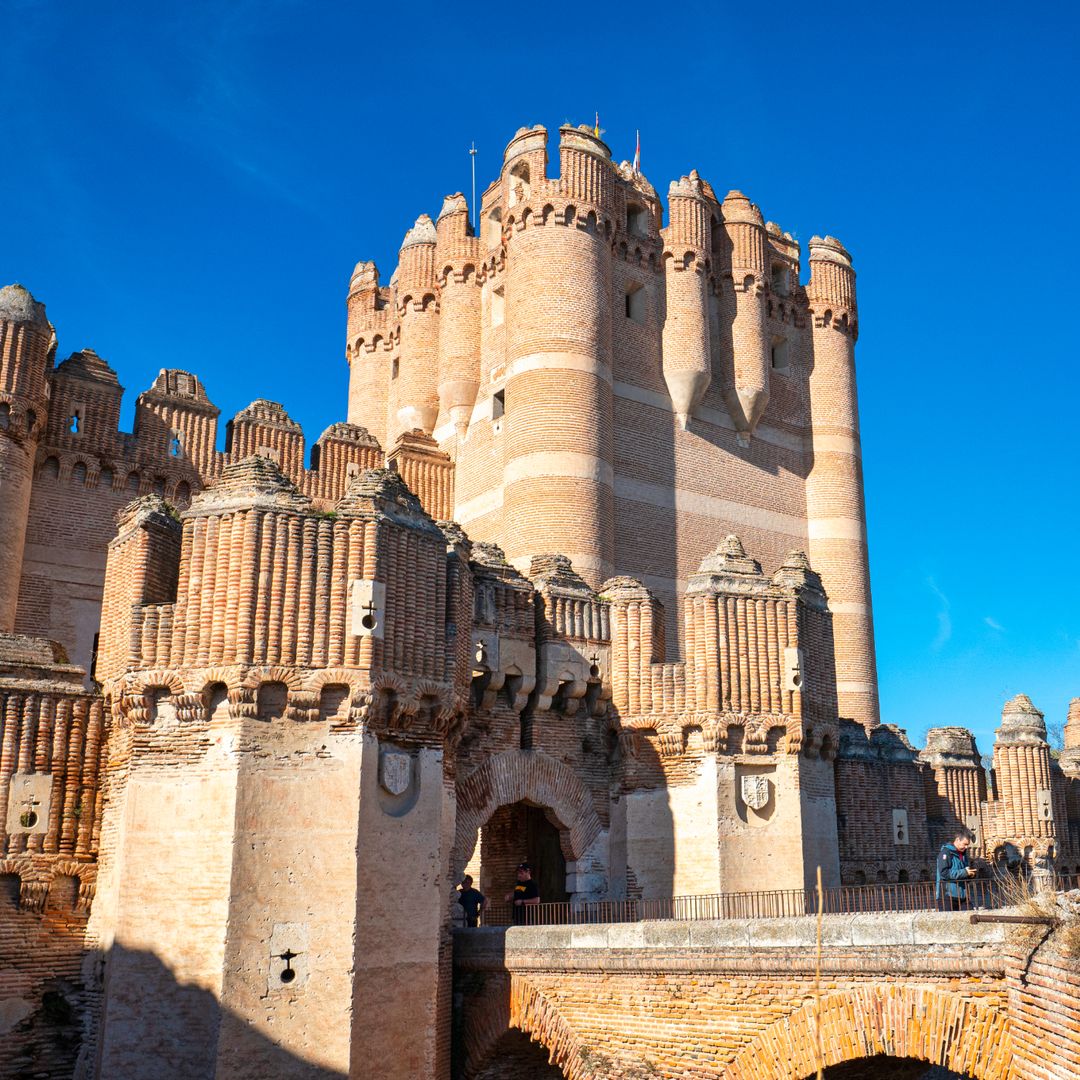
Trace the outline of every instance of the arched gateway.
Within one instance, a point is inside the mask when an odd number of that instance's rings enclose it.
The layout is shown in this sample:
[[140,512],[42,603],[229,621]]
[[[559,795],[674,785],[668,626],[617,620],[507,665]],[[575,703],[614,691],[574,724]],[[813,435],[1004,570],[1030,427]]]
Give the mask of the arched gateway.
[[537,751],[511,750],[493,757],[461,781],[457,794],[457,820],[453,862],[454,875],[461,875],[475,849],[480,830],[500,808],[522,803],[543,809],[558,831],[562,853],[567,861],[582,859],[602,831],[603,826],[594,808],[591,795],[574,772],[555,758]]

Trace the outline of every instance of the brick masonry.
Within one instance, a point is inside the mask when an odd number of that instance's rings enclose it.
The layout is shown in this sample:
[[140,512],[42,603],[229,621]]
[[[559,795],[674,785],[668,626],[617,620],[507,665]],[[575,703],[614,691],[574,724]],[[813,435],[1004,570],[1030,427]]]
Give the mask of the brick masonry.
[[964,915],[927,914],[825,918],[819,992],[815,990],[815,919],[472,931],[457,932],[455,960],[460,1010],[461,1075],[499,1077],[508,1032],[524,1032],[541,1052],[521,1075],[543,1077],[545,1055],[571,1080],[595,1076],[657,1076],[773,1080],[814,1076],[818,1063],[818,1015],[821,1022],[821,1063],[828,1066],[885,1056],[878,1069],[890,1069],[897,1059],[911,1059],[978,1080],[1065,1078],[1073,1075],[1080,1047],[1075,976],[1053,937],[1034,948],[1020,945],[1001,925],[972,927]]

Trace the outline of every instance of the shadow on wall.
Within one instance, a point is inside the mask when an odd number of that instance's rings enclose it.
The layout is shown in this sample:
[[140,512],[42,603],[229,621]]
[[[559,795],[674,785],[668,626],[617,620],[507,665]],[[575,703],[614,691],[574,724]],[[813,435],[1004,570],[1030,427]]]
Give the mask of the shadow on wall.
[[[103,962],[90,953],[83,966],[93,980],[100,981],[102,968],[108,1006],[97,1027],[97,1038],[86,1038],[75,1072],[75,1080],[103,1080],[122,1077],[126,1080],[159,1080],[163,1077],[182,1077],[186,1080],[212,1080],[217,1075],[225,1074],[234,1080],[345,1080],[347,1075],[287,1051],[220,1004],[211,991],[178,982],[155,954],[114,945]],[[1,1071],[0,1076],[20,1076]]]
[[[660,739],[655,730],[623,730],[618,741],[619,795],[613,806],[613,820],[611,851],[611,895],[632,900],[667,899],[675,894],[677,861],[679,856],[672,806],[672,790],[664,763]],[[703,751],[700,729],[691,729],[681,764],[692,771]],[[708,814],[686,818],[685,825],[701,822],[707,830]],[[704,847],[716,848],[715,820],[711,837],[702,837]],[[687,836],[681,839],[687,846],[683,857],[689,857],[693,839]],[[681,794],[691,794],[693,786],[676,790]]]

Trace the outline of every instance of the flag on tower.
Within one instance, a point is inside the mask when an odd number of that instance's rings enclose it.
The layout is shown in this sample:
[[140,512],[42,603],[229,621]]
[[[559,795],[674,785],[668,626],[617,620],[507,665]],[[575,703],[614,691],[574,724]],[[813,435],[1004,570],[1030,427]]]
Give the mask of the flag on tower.
[[598,110],[595,115],[594,134],[595,138],[599,138],[600,132],[599,119]]
[[632,171],[635,176],[640,174],[640,132],[636,131],[636,144],[633,162]]

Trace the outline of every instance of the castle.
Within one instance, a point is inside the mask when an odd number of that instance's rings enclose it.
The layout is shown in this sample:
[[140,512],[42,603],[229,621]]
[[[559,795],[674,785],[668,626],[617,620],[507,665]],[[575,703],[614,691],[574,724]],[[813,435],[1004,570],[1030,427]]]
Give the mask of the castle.
[[858,319],[852,258],[833,237],[810,239],[803,285],[800,245],[738,191],[721,198],[694,172],[670,185],[666,215],[653,187],[587,128],[560,129],[557,176],[542,126],[518,131],[479,206],[477,231],[461,194],[410,228],[387,286],[369,261],[356,265],[347,299],[348,415],[310,447],[281,405],[259,399],[228,422],[224,452],[216,450],[218,413],[198,375],[167,369],[137,401],[133,434],[118,432],[122,387],[104,359],[86,349],[59,363],[46,309],[19,285],[0,289],[0,804],[4,809],[0,946],[20,961],[0,982],[8,1051],[0,1076],[101,1077],[202,1076],[280,1076],[279,1048],[310,1066],[287,1076],[362,1076],[373,1059],[385,1078],[450,1075],[450,891],[466,869],[492,897],[505,891],[521,858],[534,862],[544,901],[661,897],[809,887],[820,865],[826,885],[927,880],[939,844],[967,825],[985,862],[1080,873],[1080,699],[1072,703],[1061,760],[1052,757],[1042,715],[1023,695],[1005,705],[989,775],[967,730],[934,728],[921,751],[879,718],[854,366]]

